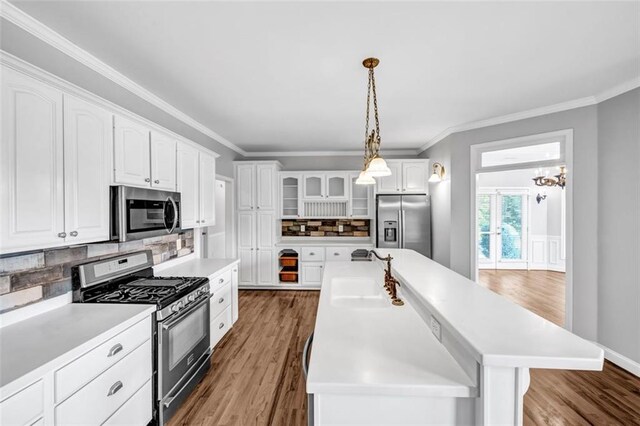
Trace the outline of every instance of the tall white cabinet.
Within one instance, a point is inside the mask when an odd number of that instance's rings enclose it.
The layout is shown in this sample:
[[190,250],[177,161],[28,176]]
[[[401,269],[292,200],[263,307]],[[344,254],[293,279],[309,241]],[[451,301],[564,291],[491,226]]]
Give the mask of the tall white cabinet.
[[269,286],[274,284],[276,273],[275,251],[274,247],[276,236],[276,226],[278,199],[278,173],[281,168],[280,162],[275,161],[258,161],[254,162],[235,162],[238,250],[238,255],[240,259],[239,282],[240,286]]
[[2,89],[2,138],[0,146],[0,253],[11,252],[108,239],[108,196],[111,129],[111,116],[100,108],[66,95],[62,91],[9,68],[3,68]]

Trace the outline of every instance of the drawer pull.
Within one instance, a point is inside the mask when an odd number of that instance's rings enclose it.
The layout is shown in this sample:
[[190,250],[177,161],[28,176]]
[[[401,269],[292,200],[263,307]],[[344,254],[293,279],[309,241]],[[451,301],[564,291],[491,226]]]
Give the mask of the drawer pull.
[[220,278],[219,281],[220,284],[224,282],[224,278]]
[[119,343],[118,343],[111,348],[107,356],[110,357],[111,357],[123,350],[123,346]]
[[340,253],[336,252],[335,251],[334,256],[339,256],[339,254]]
[[112,385],[107,395],[108,396],[114,395],[116,393],[121,389],[123,388],[123,383],[120,381],[118,381]]
[[221,297],[219,300],[219,303],[223,303],[224,302],[224,298]]
[[224,327],[224,323],[220,323],[219,325],[219,329],[222,329]]
[[311,255],[309,256],[313,256],[316,254],[313,252],[308,253]]

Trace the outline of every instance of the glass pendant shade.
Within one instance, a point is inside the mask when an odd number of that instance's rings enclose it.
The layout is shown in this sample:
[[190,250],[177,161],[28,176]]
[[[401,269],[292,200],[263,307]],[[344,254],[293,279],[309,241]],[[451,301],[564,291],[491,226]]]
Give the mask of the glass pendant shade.
[[376,181],[365,171],[361,171],[355,183],[358,185],[372,185],[376,183]]
[[366,171],[368,175],[375,177],[380,177],[389,176],[392,174],[391,171],[387,165],[386,162],[382,157],[377,156],[371,160],[367,167]]

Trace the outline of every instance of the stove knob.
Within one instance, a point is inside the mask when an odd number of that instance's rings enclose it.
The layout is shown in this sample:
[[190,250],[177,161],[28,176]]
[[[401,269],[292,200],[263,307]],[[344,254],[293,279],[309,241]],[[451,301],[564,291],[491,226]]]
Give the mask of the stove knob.
[[187,298],[189,302],[193,302],[195,300],[196,296],[197,295],[191,294],[187,296]]
[[178,303],[171,305],[171,310],[172,312],[176,312],[180,310],[180,307]]

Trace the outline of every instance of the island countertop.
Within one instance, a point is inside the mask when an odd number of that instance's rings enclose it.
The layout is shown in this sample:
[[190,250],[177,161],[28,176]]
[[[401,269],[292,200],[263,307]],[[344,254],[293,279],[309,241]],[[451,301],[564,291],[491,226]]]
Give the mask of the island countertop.
[[[314,394],[337,394],[423,396],[442,397],[475,397],[477,392],[476,385],[433,334],[410,304],[398,307],[392,306],[388,297],[383,291],[383,269],[373,262],[326,262],[315,328],[307,382],[307,392]],[[355,279],[354,287],[359,279],[367,280],[369,295],[377,304],[366,306],[367,300],[353,298],[337,299],[337,292],[343,293]],[[333,282],[334,278],[342,280],[336,285],[343,287],[338,290]]]
[[475,357],[480,364],[487,366],[590,370],[602,370],[604,351],[594,344],[535,314],[412,250],[400,249],[375,249],[381,255],[392,254],[392,272],[421,303],[425,304],[451,332]]

